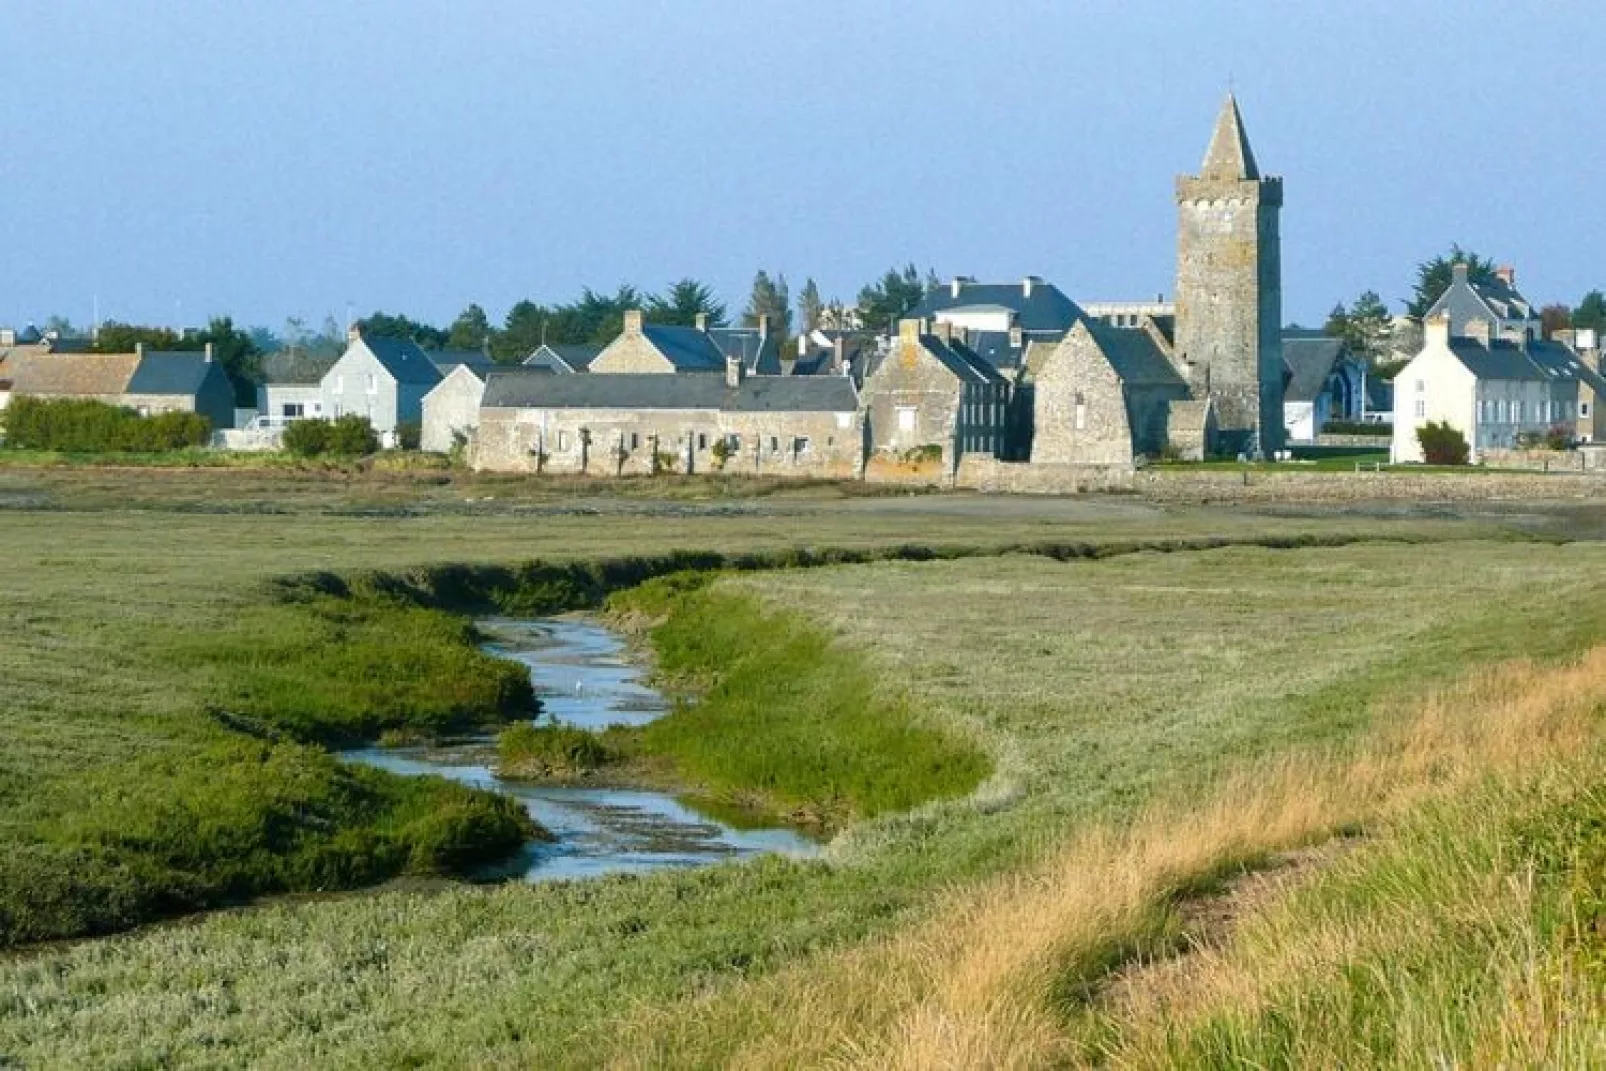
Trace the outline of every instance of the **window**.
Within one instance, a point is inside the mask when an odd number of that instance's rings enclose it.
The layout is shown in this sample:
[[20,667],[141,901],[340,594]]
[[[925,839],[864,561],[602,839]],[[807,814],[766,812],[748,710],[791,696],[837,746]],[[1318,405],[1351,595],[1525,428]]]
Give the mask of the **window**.
[[798,437],[794,439],[793,448],[794,455],[803,455],[809,452],[810,445],[810,441],[808,437]]
[[697,433],[697,451],[703,451],[707,449],[707,437],[706,433]]
[[377,394],[378,390],[378,382],[376,373],[368,373],[367,378],[367,393],[372,394]]
[[917,409],[913,407],[897,407],[897,426],[899,431],[914,431],[916,426]]
[[1074,403],[1075,407],[1074,414],[1074,426],[1076,430],[1084,430],[1086,426],[1086,405],[1084,395],[1080,392],[1075,394]]
[[302,418],[305,414],[305,406],[301,403],[284,403],[282,406],[282,416],[286,419],[297,419]]
[[1521,423],[1523,419],[1523,412],[1524,408],[1522,400],[1512,402],[1512,423]]
[[741,437],[737,434],[729,434],[726,439],[729,448],[733,453],[741,451]]
[[1581,401],[1579,404],[1579,416],[1585,418],[1590,417],[1590,403],[1586,401]]
[[1425,381],[1419,379],[1415,381],[1415,391],[1418,393],[1425,393]]
[[836,426],[840,429],[846,429],[851,426],[852,418],[852,414],[844,412],[836,414]]
[[314,416],[322,414],[322,403],[317,401],[311,402],[311,411]]
[[1418,418],[1426,418],[1426,404],[1424,399],[1417,399],[1415,402],[1415,416]]
[[630,433],[630,449],[634,450],[639,448],[639,434],[634,432]]
[[557,436],[557,448],[559,452],[564,452],[568,450],[568,431],[560,430]]
[[770,439],[770,449],[771,453],[777,453],[780,449],[779,441],[778,437],[772,435]]

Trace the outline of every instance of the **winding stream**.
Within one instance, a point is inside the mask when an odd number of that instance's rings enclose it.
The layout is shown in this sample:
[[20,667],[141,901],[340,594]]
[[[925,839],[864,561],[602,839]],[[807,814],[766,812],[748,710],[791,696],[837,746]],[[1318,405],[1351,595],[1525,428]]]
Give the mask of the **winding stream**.
[[[538,786],[503,781],[486,765],[454,763],[427,749],[372,749],[349,752],[344,757],[404,775],[434,774],[472,786],[500,792],[520,801],[532,818],[556,836],[556,842],[527,844],[518,855],[482,876],[541,881],[704,864],[769,852],[803,855],[818,851],[815,844],[789,828],[739,829],[707,815],[665,793],[639,789]],[[642,670],[627,660],[622,641],[606,628],[585,619],[567,617],[535,620],[491,619],[480,624],[494,639],[485,649],[526,665],[548,718],[595,731],[614,724],[640,725],[669,712],[665,698],[642,681]]]

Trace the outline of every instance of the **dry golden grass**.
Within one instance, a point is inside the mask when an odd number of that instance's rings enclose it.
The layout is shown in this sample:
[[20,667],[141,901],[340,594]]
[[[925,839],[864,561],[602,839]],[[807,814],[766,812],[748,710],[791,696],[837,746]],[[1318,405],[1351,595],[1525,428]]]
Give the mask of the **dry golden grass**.
[[[1275,852],[1320,841],[1358,824],[1383,822],[1429,800],[1451,797],[1492,777],[1523,777],[1588,751],[1597,739],[1593,712],[1606,696],[1606,647],[1560,667],[1517,662],[1480,672],[1428,696],[1414,718],[1377,733],[1345,754],[1307,753],[1241,772],[1207,799],[1159,804],[1129,825],[1090,829],[1037,869],[955,892],[946,908],[921,927],[681,1006],[637,1012],[622,1025],[619,1067],[722,1063],[743,1067],[822,1066],[893,1068],[967,1067],[1026,1068],[1074,1062],[1080,1053],[1055,994],[1072,968],[1156,935],[1179,893]],[[1274,962],[1200,949],[1186,969],[1127,978],[1109,1014],[1134,1033],[1150,1035],[1117,1063],[1165,1064],[1164,1036],[1174,1023],[1227,1006],[1250,1008],[1312,966],[1307,958]],[[1489,1054],[1552,1056],[1557,1018],[1576,1012],[1577,977],[1539,976],[1533,960],[1509,965],[1509,1014],[1487,1026]],[[1361,942],[1411,937],[1335,929],[1302,946],[1301,955],[1339,963]]]

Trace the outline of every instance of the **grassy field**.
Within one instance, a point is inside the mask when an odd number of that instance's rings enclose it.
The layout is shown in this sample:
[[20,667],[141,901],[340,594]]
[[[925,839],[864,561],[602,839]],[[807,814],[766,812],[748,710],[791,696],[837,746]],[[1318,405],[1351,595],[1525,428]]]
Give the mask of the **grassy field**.
[[[681,500],[583,498],[577,490],[525,481],[488,503],[456,484],[398,486],[382,475],[275,474],[263,485],[218,484],[219,473],[169,474],[129,490],[135,509],[119,508],[115,476],[92,469],[0,473],[0,506],[0,529],[15,567],[0,663],[0,875],[26,845],[119,815],[151,844],[174,831],[117,803],[116,787],[140,777],[145,809],[252,829],[147,771],[249,745],[280,750],[255,785],[335,782],[318,745],[326,727],[283,716],[299,708],[273,658],[245,662],[237,639],[286,609],[270,598],[276,576],[462,563],[585,560],[683,550],[758,551],[799,547],[967,546],[1365,537],[1422,540],[1286,549],[1246,546],[1059,562],[1028,554],[740,574],[668,602],[658,644],[666,664],[733,689],[725,716],[753,718],[753,754],[731,747],[731,723],[688,725],[660,747],[722,788],[800,775],[763,755],[795,725],[762,723],[763,689],[794,687],[793,703],[838,691],[837,706],[905,710],[912,726],[988,756],[971,795],[899,809],[941,786],[863,806],[823,857],[567,885],[427,888],[265,905],[90,943],[14,953],[0,961],[0,1055],[29,1066],[342,1066],[865,1061],[974,1053],[976,1062],[1035,1064],[1121,1053],[1160,1064],[1175,1054],[1277,1053],[1273,1028],[1289,1014],[1268,994],[1263,1019],[1218,1025],[1229,1004],[1212,990],[1187,995],[1198,1032],[1160,1040],[1142,1034],[1141,1000],[1184,999],[1127,967],[1134,956],[1169,956],[1184,931],[1172,903],[1248,865],[1341,831],[1368,833],[1346,866],[1383,866],[1422,818],[1413,807],[1436,796],[1421,769],[1392,768],[1387,784],[1426,786],[1414,792],[1332,790],[1294,819],[1254,822],[1294,795],[1286,774],[1244,781],[1246,767],[1301,771],[1300,784],[1352,784],[1340,775],[1407,727],[1478,665],[1575,656],[1603,635],[1602,547],[1502,541],[1509,519],[1164,510],[1123,499],[844,498],[828,488],[777,489],[756,498],[688,485]],[[717,649],[768,630],[794,673],[717,666]],[[398,798],[352,817],[351,828],[395,830],[442,809]],[[1516,779],[1486,787],[1517,844],[1537,843],[1503,800],[1557,801]],[[1523,529],[1588,530],[1597,520],[1525,510]],[[362,604],[323,607],[371,653]],[[285,737],[264,742],[210,715],[221,707]],[[1126,879],[1120,890],[1058,878],[1067,868]],[[271,838],[245,842],[254,859],[298,859]],[[386,846],[453,842],[435,830],[392,834]],[[1110,971],[1131,973],[1125,1005],[1104,999]],[[1467,749],[1467,770],[1498,769],[1493,745]],[[395,709],[354,689],[348,716]],[[1555,844],[1584,819],[1538,818]],[[709,652],[710,613],[738,631]],[[910,742],[896,735],[864,749],[869,761]],[[837,791],[844,798],[888,785],[883,774]],[[409,607],[429,629],[451,630],[439,611]],[[1589,697],[1596,678],[1577,668],[1570,693]],[[807,675],[844,658],[866,673]],[[428,651],[463,649],[462,636],[446,635]],[[1535,746],[1580,735],[1530,733]],[[1343,987],[1342,969],[1311,986]],[[781,793],[816,793],[809,777]],[[1429,735],[1423,753],[1453,753]]]

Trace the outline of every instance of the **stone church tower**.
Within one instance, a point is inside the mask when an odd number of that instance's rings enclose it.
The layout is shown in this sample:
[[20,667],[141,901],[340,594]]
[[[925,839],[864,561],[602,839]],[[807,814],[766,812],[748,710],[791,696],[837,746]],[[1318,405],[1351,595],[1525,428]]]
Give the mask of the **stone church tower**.
[[1260,175],[1234,96],[1229,94],[1222,108],[1199,176],[1180,176],[1176,183],[1179,223],[1175,353],[1196,399],[1212,398],[1220,428],[1220,448],[1229,453],[1263,454],[1281,448],[1283,437],[1283,365],[1281,335],[1280,211],[1283,198],[1282,179]]

